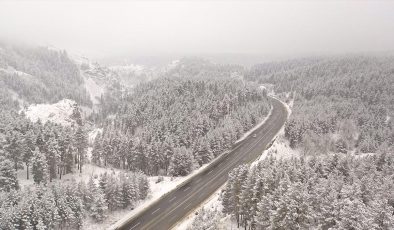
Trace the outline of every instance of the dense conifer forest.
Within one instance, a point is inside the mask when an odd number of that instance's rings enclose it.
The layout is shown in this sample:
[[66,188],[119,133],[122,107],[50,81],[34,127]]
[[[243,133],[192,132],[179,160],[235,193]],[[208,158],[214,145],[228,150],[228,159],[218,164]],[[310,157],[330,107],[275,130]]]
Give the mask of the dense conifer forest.
[[319,58],[302,59],[276,63],[269,63],[255,66],[249,74],[248,79],[264,83],[274,84],[275,93],[291,93],[290,97],[294,97],[294,105],[291,116],[286,127],[286,136],[289,140],[292,147],[302,147],[306,153],[317,154],[324,154],[329,151],[346,153],[352,151],[367,153],[392,150],[394,142],[394,61],[393,57],[377,56],[349,56],[345,57]]
[[133,93],[121,102],[115,116],[108,119],[104,122],[104,133],[96,139],[93,154],[93,162],[99,165],[105,165],[110,164],[115,167],[133,170],[140,170],[149,175],[171,175],[175,176],[188,174],[191,170],[208,162],[221,153],[229,149],[235,141],[241,137],[243,133],[258,123],[269,112],[269,103],[264,92],[254,84],[244,83],[240,80],[221,78],[211,80],[185,77],[162,78],[136,87]]

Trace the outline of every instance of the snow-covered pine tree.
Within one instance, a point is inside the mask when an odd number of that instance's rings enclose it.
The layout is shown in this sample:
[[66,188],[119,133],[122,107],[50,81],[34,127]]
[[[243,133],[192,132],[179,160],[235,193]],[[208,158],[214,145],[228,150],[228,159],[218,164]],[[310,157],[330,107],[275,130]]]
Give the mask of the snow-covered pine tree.
[[45,155],[42,153],[40,151],[37,147],[33,152],[32,165],[32,171],[34,182],[38,184],[42,183],[46,184],[49,179],[48,165],[47,162]]
[[95,165],[101,166],[101,161],[103,152],[103,148],[101,135],[99,132],[96,137],[94,141],[91,159],[92,163],[97,164]]
[[88,142],[87,137],[87,135],[83,127],[79,126],[74,134],[75,146],[77,150],[77,158],[78,168],[80,172],[81,174],[82,172],[82,168],[84,163],[85,155],[87,147]]
[[19,184],[17,179],[17,175],[14,167],[13,162],[0,156],[0,191],[7,192],[11,192],[9,191],[19,189]]
[[53,181],[51,180],[57,178],[57,173],[58,167],[60,160],[60,155],[58,141],[54,138],[52,138],[48,140],[47,145],[46,159],[48,163],[49,179],[51,183]]
[[180,147],[182,148],[175,148],[174,150],[174,154],[171,161],[169,169],[171,175],[174,176],[185,176],[191,172],[193,170],[194,166],[194,159],[192,154],[190,150],[189,150],[184,147]]

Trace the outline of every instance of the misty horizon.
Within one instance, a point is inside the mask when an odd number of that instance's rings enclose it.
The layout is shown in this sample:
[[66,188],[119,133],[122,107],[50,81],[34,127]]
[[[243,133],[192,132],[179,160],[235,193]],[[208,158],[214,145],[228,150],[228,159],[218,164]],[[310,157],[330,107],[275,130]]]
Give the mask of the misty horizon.
[[394,14],[394,2],[384,1],[331,1],[327,2],[297,1],[265,1],[261,2],[253,1],[189,1],[185,2],[175,1],[123,1],[114,3],[107,1],[94,2],[89,1],[75,2],[57,1],[53,2],[45,1],[22,1],[10,2],[0,2],[0,41],[40,46],[49,46],[98,60],[139,57],[226,56],[242,56],[261,61],[310,56],[362,53],[392,53],[394,49]]

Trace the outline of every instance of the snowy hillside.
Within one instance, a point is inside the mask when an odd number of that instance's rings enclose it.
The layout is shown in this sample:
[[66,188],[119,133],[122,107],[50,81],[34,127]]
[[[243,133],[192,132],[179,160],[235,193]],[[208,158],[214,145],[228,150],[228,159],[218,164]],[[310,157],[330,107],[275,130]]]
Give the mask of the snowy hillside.
[[39,119],[43,123],[49,121],[66,126],[72,125],[75,121],[71,117],[73,110],[77,108],[77,104],[74,100],[64,99],[54,104],[36,104],[30,105],[26,110],[22,110],[25,114],[27,118],[36,123]]
[[144,66],[135,64],[131,64],[123,66],[120,65],[108,67],[112,70],[119,73],[135,73],[136,75],[140,75],[143,71],[145,68]]
[[11,74],[19,76],[33,77],[33,76],[27,73],[20,71],[17,70],[11,66],[7,66],[7,68],[0,68],[0,72],[2,72],[7,74]]
[[105,86],[101,84],[98,84],[93,78],[88,76],[84,76],[85,86],[86,89],[89,94],[90,98],[94,105],[99,104],[99,99],[105,92]]

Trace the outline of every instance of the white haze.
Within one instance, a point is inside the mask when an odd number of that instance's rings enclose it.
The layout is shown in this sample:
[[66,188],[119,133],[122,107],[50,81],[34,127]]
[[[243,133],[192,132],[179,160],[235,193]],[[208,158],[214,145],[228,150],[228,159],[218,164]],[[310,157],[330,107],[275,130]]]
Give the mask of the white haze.
[[199,1],[58,1],[0,1],[0,40],[28,43],[39,45],[50,45],[96,58],[125,55],[199,54],[204,53],[229,53],[258,54],[276,56],[286,56],[358,52],[378,52],[394,50],[394,1]]

